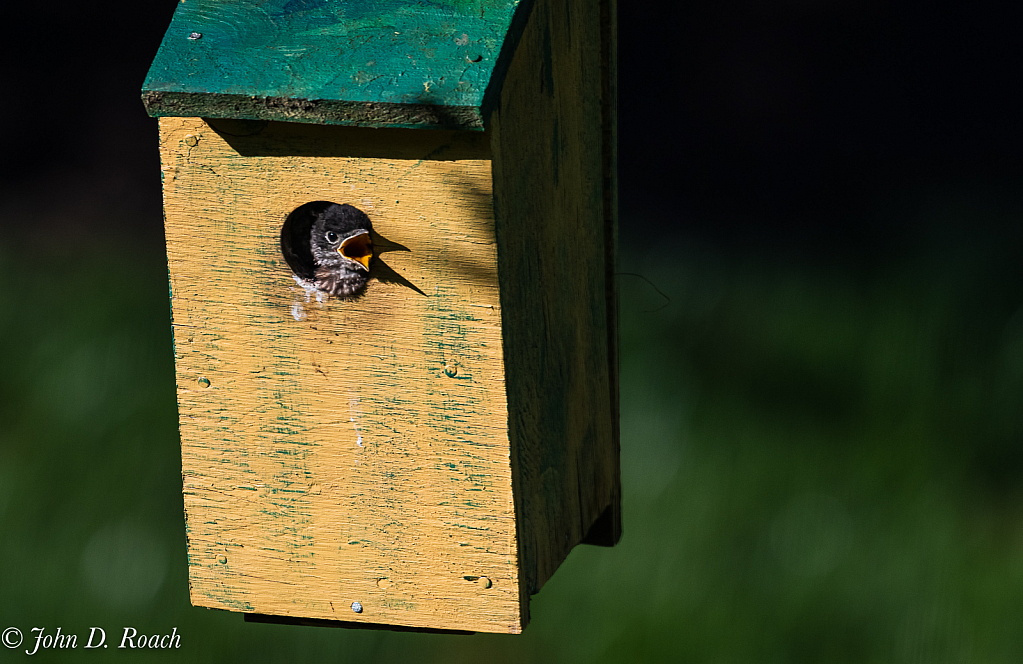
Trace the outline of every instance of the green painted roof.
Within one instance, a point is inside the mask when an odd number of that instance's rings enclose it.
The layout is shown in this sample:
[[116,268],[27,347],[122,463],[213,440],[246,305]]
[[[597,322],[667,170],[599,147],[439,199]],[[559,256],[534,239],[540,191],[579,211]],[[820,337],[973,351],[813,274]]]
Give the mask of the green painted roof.
[[516,17],[517,0],[181,0],[144,84],[143,99],[150,115],[258,119],[369,126],[482,128],[485,91],[492,80],[498,84],[525,20],[526,6]]

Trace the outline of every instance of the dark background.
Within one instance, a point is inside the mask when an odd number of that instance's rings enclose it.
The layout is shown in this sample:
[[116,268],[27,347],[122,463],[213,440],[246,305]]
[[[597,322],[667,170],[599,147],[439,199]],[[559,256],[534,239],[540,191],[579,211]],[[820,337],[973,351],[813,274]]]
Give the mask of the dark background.
[[0,624],[84,633],[89,625],[182,633],[183,651],[162,656],[197,661],[385,661],[402,658],[445,661],[755,661],[1016,662],[1023,656],[1023,298],[1019,16],[994,5],[833,0],[622,4],[619,20],[623,462],[626,536],[614,550],[579,547],[533,602],[533,623],[522,637],[421,635],[246,624],[236,615],[188,607],[155,119],[146,117],[138,92],[176,3],[103,3],[6,3],[1,10],[0,225]]

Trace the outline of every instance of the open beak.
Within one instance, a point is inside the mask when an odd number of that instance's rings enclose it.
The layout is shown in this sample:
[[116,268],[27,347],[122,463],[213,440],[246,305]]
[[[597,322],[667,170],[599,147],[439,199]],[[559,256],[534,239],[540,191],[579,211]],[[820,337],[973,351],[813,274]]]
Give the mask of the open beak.
[[359,233],[345,239],[338,248],[338,252],[344,257],[355,262],[368,272],[370,260],[373,256],[373,244],[369,231],[360,231]]

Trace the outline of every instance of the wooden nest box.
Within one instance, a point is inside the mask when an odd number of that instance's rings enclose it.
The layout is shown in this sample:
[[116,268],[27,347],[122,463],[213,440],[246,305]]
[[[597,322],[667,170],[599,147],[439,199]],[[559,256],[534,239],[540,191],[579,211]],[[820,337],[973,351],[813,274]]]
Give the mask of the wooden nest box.
[[[578,542],[613,546],[620,534],[616,289],[615,0],[395,0],[388,2],[328,0],[181,0],[143,87],[148,113],[158,115],[173,323],[191,600],[194,605],[295,621],[318,619],[428,629],[519,633],[528,621],[528,602]],[[372,222],[357,253],[315,253],[318,214],[353,206]],[[329,259],[363,280],[356,294],[339,298],[324,291],[317,278]]]

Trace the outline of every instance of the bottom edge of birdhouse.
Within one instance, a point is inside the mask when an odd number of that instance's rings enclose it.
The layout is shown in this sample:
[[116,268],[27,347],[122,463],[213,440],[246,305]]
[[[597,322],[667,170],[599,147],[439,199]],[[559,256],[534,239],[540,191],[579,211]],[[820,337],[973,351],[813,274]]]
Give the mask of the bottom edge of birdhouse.
[[465,635],[484,633],[521,634],[526,624],[519,616],[509,622],[498,618],[475,617],[463,615],[458,617],[444,616],[438,611],[432,612],[432,616],[425,616],[421,619],[400,620],[390,616],[379,616],[369,617],[356,602],[352,607],[346,607],[357,618],[353,620],[295,615],[277,614],[249,606],[236,608],[205,601],[200,597],[192,596],[191,603],[194,607],[239,613],[245,622],[352,629],[384,630],[389,631]]
[[322,627],[329,627],[347,629],[357,629],[380,630],[403,632],[425,633],[459,635],[471,635],[477,632],[466,630],[410,626],[384,623],[369,623],[349,621],[272,615],[253,613],[243,613],[245,622]]

